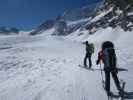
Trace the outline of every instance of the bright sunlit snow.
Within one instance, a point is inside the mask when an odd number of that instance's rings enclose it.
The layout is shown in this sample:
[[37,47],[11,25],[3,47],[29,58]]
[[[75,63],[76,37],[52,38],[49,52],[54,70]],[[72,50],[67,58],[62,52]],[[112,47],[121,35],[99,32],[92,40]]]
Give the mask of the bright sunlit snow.
[[[125,71],[119,72],[119,77],[125,81],[126,81],[126,91],[133,91],[132,85],[133,83],[132,78],[133,80],[133,67],[132,69],[133,61],[132,32],[125,32],[119,28],[114,29],[110,28],[102,29],[98,31],[93,35],[88,35],[87,33],[81,36],[77,35],[79,31],[77,31],[66,37],[50,36],[54,29],[49,30],[42,35],[32,36],[25,35],[15,36],[1,36],[0,39],[0,100],[107,100],[106,93],[102,87],[100,70],[97,70],[101,67],[94,65],[97,58],[97,54],[99,49],[102,42],[106,40],[110,40],[114,42],[116,46],[116,50],[118,58],[118,67],[123,68],[129,71]],[[95,43],[96,49],[95,53],[93,57],[93,65],[94,71],[89,71],[85,69],[78,67],[78,65],[83,63],[83,59],[85,54],[85,46],[81,43],[85,40],[87,40]],[[112,86],[111,90],[118,92],[117,91],[112,80]]]

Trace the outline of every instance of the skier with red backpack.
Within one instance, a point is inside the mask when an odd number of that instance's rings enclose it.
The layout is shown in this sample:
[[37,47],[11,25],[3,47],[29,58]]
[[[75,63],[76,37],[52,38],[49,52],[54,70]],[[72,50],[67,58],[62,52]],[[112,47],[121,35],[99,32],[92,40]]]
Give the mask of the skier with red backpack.
[[102,49],[98,54],[98,59],[96,63],[97,65],[102,62],[104,65],[105,79],[105,85],[104,87],[106,91],[108,96],[111,95],[110,88],[110,75],[112,75],[114,81],[117,88],[119,92],[119,94],[123,93],[123,90],[120,85],[120,82],[117,75],[118,71],[118,70],[116,66],[117,60],[115,51],[114,46],[114,44],[112,42],[108,41],[104,42],[102,45]]

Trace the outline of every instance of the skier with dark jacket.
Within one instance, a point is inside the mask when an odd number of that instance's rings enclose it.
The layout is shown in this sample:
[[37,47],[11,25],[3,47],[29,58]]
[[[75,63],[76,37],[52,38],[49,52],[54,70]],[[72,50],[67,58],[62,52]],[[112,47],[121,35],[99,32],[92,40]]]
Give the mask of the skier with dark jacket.
[[112,42],[108,41],[104,42],[102,45],[102,49],[98,54],[98,59],[96,63],[97,63],[97,65],[102,62],[103,62],[104,66],[105,78],[105,90],[106,90],[108,95],[110,95],[111,91],[110,93],[110,73],[112,76],[114,81],[117,88],[120,94],[122,91],[122,89],[120,85],[120,82],[117,75],[118,71],[117,67],[116,66],[117,61],[115,52],[114,45]]
[[94,44],[92,43],[88,43],[88,41],[85,42],[86,48],[86,53],[84,59],[84,66],[87,67],[87,58],[89,61],[89,68],[93,67],[92,66],[92,62],[91,58],[93,53],[94,53]]

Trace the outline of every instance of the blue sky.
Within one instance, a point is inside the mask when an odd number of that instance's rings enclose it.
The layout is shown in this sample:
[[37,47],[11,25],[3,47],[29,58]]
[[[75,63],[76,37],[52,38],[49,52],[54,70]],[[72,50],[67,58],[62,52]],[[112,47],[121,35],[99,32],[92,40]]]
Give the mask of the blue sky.
[[90,4],[94,2],[101,1],[99,0],[0,0],[0,27],[3,26],[12,27],[16,27],[22,30],[29,30],[37,26],[43,22],[48,19],[52,19],[56,17],[57,15],[61,14],[67,9],[72,9],[77,8]]

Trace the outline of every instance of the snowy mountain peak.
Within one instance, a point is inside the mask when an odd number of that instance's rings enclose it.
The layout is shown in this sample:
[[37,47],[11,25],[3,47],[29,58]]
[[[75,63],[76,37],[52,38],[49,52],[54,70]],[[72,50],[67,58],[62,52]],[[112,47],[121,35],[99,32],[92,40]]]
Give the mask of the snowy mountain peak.
[[[125,31],[129,31],[133,30],[133,7],[132,3],[133,4],[132,0],[105,0],[102,6],[98,8],[96,14],[90,22],[85,26],[88,31],[89,29],[89,34],[94,33],[101,28],[105,28],[110,27],[115,28],[119,26],[120,27]],[[95,27],[95,31],[94,29]]]

